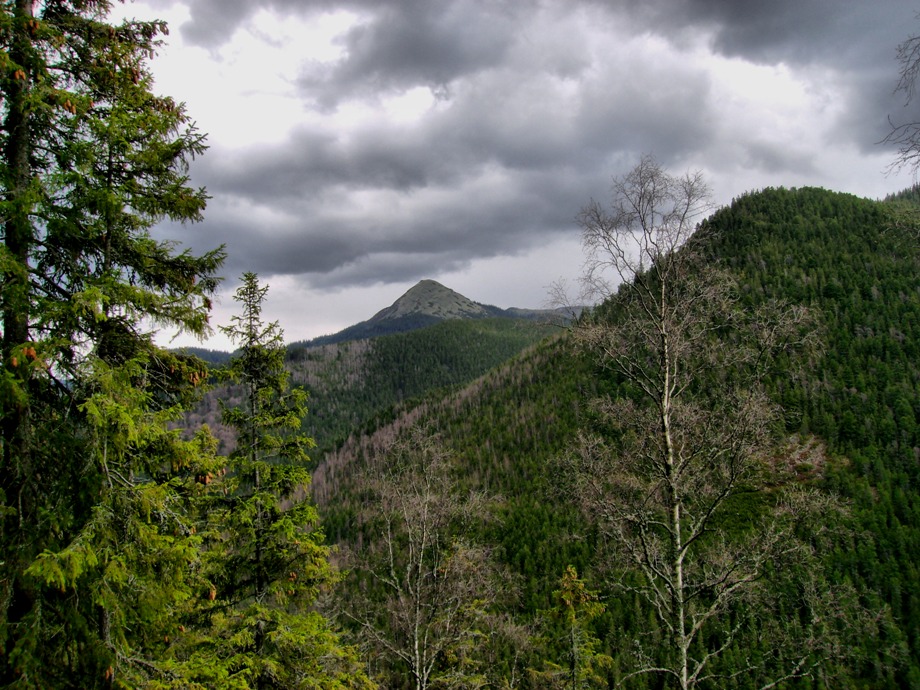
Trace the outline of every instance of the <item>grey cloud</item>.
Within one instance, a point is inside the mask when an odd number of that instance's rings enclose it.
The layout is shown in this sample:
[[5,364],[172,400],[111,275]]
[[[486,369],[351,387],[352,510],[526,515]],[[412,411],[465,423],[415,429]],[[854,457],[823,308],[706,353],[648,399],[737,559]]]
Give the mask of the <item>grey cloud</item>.
[[297,274],[308,272],[326,271],[353,260],[364,252],[358,243],[359,238],[345,226],[324,223],[319,219],[273,218],[269,221],[261,217],[258,209],[228,203],[228,199],[217,196],[212,201],[204,222],[195,226],[179,226],[167,223],[157,227],[157,236],[172,239],[181,238],[184,245],[197,252],[203,252],[225,243],[228,254],[224,269],[224,275],[233,276],[249,270],[264,274]]
[[[885,135],[888,115],[901,109],[888,92],[896,85],[895,47],[920,27],[914,0],[887,0],[884,7],[861,0],[606,0],[496,1],[476,0],[297,0],[195,0],[191,21],[182,29],[191,40],[206,44],[220,43],[232,34],[233,28],[262,7],[304,15],[317,11],[344,8],[362,13],[366,19],[342,38],[346,53],[335,65],[305,66],[298,83],[305,99],[329,110],[344,99],[374,99],[379,93],[424,85],[454,95],[453,82],[462,77],[506,66],[514,43],[531,40],[533,17],[554,12],[561,17],[587,7],[604,13],[606,21],[636,35],[659,35],[675,41],[708,34],[713,49],[729,57],[738,57],[766,64],[808,65],[849,74],[854,81],[876,80],[875,96],[872,100],[854,95],[846,108],[855,114],[844,119],[856,127],[872,127],[872,145]],[[577,51],[577,37],[565,37],[573,44],[566,54],[576,75],[585,65],[571,58]],[[673,75],[665,78],[668,86],[682,83]],[[536,38],[545,45],[548,33]],[[557,69],[567,69],[562,58]]]
[[[350,64],[340,66],[339,75],[353,82],[374,71],[383,79],[424,79],[437,83],[448,80],[462,61],[481,66],[501,56],[503,37],[515,29],[519,16],[555,5],[570,12],[581,6],[604,8],[611,16],[623,18],[625,12],[634,20],[633,31],[673,35],[708,30],[713,33],[715,47],[725,54],[770,62],[783,61],[858,62],[892,39],[892,27],[906,34],[915,23],[918,9],[912,0],[886,0],[884,7],[864,0],[604,0],[568,0],[553,2],[530,0],[337,0],[196,0],[191,5],[191,20],[181,28],[190,41],[212,47],[228,39],[235,28],[262,8],[306,16],[319,11],[347,9],[367,14],[368,21],[345,38],[353,57]],[[392,74],[383,74],[390,67]]]
[[893,157],[895,146],[885,145],[883,141],[892,129],[889,122],[898,123],[917,120],[917,102],[906,104],[902,94],[894,94],[893,87],[896,82],[896,67],[894,61],[887,67],[879,67],[850,75],[845,84],[841,85],[847,107],[837,122],[826,131],[825,135],[828,146],[843,141],[849,141],[865,153],[877,153],[888,150]]
[[801,152],[778,147],[773,143],[760,139],[755,139],[744,144],[736,159],[737,164],[750,168],[762,170],[768,173],[781,173],[791,170],[796,170],[799,175],[810,175],[816,173],[813,160],[807,155]]
[[[458,86],[450,102],[410,130],[382,123],[343,137],[302,129],[282,144],[227,155],[216,149],[195,170],[214,196],[215,207],[235,198],[279,211],[270,233],[253,228],[235,212],[207,218],[207,234],[228,239],[233,274],[246,269],[299,275],[312,286],[328,289],[337,285],[414,279],[440,271],[460,269],[477,258],[514,254],[573,231],[575,213],[592,196],[606,196],[610,175],[631,162],[631,152],[654,151],[665,164],[689,156],[709,141],[708,82],[702,73],[675,65],[649,63],[636,56],[629,65],[594,66],[589,77],[580,75],[592,64],[576,45],[548,61],[565,69],[531,72],[526,67],[541,47],[542,35],[533,34],[533,47],[517,46],[507,65]],[[665,89],[662,85],[676,76],[676,85]]]
[[664,165],[693,151],[703,149],[710,139],[719,134],[713,128],[708,79],[704,75],[674,66],[664,69],[637,61],[624,69],[613,67],[608,74],[585,88],[580,106],[577,128],[585,138],[585,143],[592,142],[602,150],[613,151],[631,150],[654,153]]
[[[193,247],[206,248],[224,240],[228,246],[228,276],[250,269],[262,273],[301,275],[310,285],[326,288],[357,281],[363,284],[421,277],[432,273],[434,266],[440,271],[457,269],[478,258],[512,254],[548,241],[560,232],[570,232],[575,211],[586,199],[591,186],[583,178],[560,169],[549,169],[494,183],[472,177],[454,188],[429,189],[430,197],[413,201],[388,190],[379,204],[356,210],[353,202],[338,206],[335,199],[299,203],[290,201],[278,205],[278,213],[265,220],[263,208],[230,203],[231,198],[212,184],[211,189],[215,196],[205,222],[196,232]],[[391,203],[406,204],[407,210],[394,214]]]
[[[769,63],[797,63],[818,62],[822,64],[856,66],[870,56],[879,57],[879,46],[887,46],[889,57],[900,37],[892,36],[915,23],[917,8],[912,0],[887,0],[884,5],[856,0],[710,0],[629,0],[630,12],[652,31],[669,35],[707,30],[712,33],[714,47],[723,54]],[[600,1],[609,7],[621,7],[620,0],[608,3]]]
[[[866,138],[874,144],[887,130],[887,117],[892,107],[891,93],[897,81],[896,46],[911,34],[920,32],[919,8],[913,0],[886,0],[885,4],[858,0],[628,0],[630,15],[649,31],[677,40],[685,36],[709,33],[713,50],[728,57],[737,57],[763,64],[780,64],[803,68],[812,68],[845,75],[860,87],[869,86],[872,96],[858,89],[850,89],[845,109],[859,114],[843,118],[855,127],[847,135],[857,134],[859,128],[868,128],[874,133]],[[621,0],[597,0],[612,11],[623,7]]]
[[910,35],[920,32],[919,8],[913,0],[887,0],[885,4],[851,0],[658,0],[632,2],[632,14],[641,18],[651,30],[672,37],[703,31],[711,32],[713,49],[722,54],[764,64],[780,64],[808,70],[814,75],[824,72],[828,80],[838,80],[833,86],[841,111],[839,120],[827,123],[827,129],[813,133],[816,140],[826,139],[828,147],[850,142],[865,153],[885,151],[879,144],[889,131],[888,118],[898,121],[916,119],[917,102],[906,110],[892,93],[897,81],[896,47]]
[[388,90],[402,90],[420,85],[443,90],[457,78],[500,64],[504,58],[517,22],[517,15],[527,3],[514,4],[484,0],[456,0],[452,2],[419,1],[412,3],[384,3],[364,22],[350,30],[342,40],[347,55],[337,64],[318,73],[308,69],[301,78],[301,85],[321,106],[332,107],[342,98],[369,96]]
[[[653,64],[628,54],[605,65],[595,66],[590,77],[578,78],[577,63],[583,71],[590,62],[575,47],[551,64],[570,63],[564,78],[511,64],[458,86],[449,106],[431,113],[411,128],[381,124],[341,136],[301,129],[282,145],[263,147],[227,158],[215,150],[200,166],[212,191],[281,203],[305,200],[320,201],[326,196],[358,189],[412,190],[455,186],[491,165],[513,174],[537,170],[596,170],[608,165],[610,150],[655,151],[664,163],[703,147],[712,135],[708,78],[701,72],[675,64]],[[523,64],[531,60],[531,54],[510,56]],[[541,35],[532,51],[539,52]]]
[[460,270],[469,266],[472,256],[446,252],[435,254],[418,253],[412,254],[374,254],[338,267],[332,271],[305,275],[300,278],[309,288],[323,290],[335,290],[344,285],[360,287],[365,287],[374,285],[417,281],[439,273]]
[[323,199],[340,191],[361,188],[378,188],[406,190],[435,183],[447,183],[460,172],[447,161],[435,159],[439,142],[427,142],[424,137],[413,138],[397,131],[373,130],[346,142],[324,133],[300,131],[292,135],[290,140],[281,145],[260,147],[243,153],[235,152],[232,157],[215,152],[201,163],[199,169],[211,188],[249,199],[285,202]]
[[263,8],[292,10],[301,6],[306,10],[313,2],[286,2],[282,0],[195,0],[190,3],[190,19],[179,28],[185,39],[193,44],[210,48],[214,48],[229,40],[237,28]]
[[[739,142],[722,142],[724,123],[707,74],[684,55],[651,58],[629,42],[644,31],[675,42],[705,31],[722,54],[772,63],[803,64],[815,74],[827,69],[828,79],[850,79],[827,89],[841,99],[842,115],[812,136],[823,145],[858,145],[870,150],[883,130],[890,99],[884,84],[887,73],[895,81],[894,49],[913,14],[898,0],[892,19],[872,20],[862,2],[779,0],[770,3],[697,0],[605,3],[587,0],[504,3],[475,0],[330,1],[326,0],[196,0],[185,35],[203,45],[215,45],[261,6],[301,14],[340,6],[361,12],[366,20],[343,38],[346,56],[324,73],[305,74],[297,86],[304,98],[333,110],[342,99],[374,100],[380,94],[416,86],[449,85],[449,97],[410,129],[381,120],[342,136],[334,130],[301,128],[282,144],[227,152],[216,146],[193,170],[196,183],[206,184],[214,197],[204,225],[187,236],[198,250],[228,242],[228,276],[250,269],[263,274],[294,274],[316,289],[406,281],[462,268],[479,258],[516,254],[574,231],[574,214],[590,198],[606,199],[611,175],[624,172],[641,152],[652,152],[667,166],[762,172],[779,177],[792,170],[803,176],[817,173],[811,146],[790,146],[761,134]],[[598,55],[575,32],[587,25],[604,36]],[[586,24],[567,24],[577,11],[593,12]]]
[[229,0],[200,0],[191,6],[191,20],[180,27],[183,35],[190,43],[212,47],[222,43],[230,38],[238,26],[258,10],[258,3],[236,2]]
[[[212,48],[228,40],[235,29],[262,9],[302,16],[343,9],[366,15],[368,20],[364,27],[349,34],[345,40],[362,55],[385,55],[395,58],[406,70],[417,71],[417,67],[411,64],[413,58],[425,58],[443,62],[452,55],[470,58],[470,53],[491,46],[497,33],[489,22],[505,23],[509,14],[531,4],[534,0],[465,0],[461,4],[448,0],[195,0],[190,6],[190,20],[180,28],[190,42]],[[161,2],[175,2],[179,0],[157,0]]]

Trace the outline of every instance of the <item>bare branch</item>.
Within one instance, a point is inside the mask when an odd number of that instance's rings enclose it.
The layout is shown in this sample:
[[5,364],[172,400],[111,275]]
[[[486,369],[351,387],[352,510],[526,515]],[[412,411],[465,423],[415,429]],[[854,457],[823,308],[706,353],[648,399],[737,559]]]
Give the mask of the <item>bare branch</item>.
[[450,491],[451,456],[436,438],[424,429],[412,428],[406,437],[392,442],[381,462],[370,470],[364,482],[370,493],[362,519],[368,529],[380,524],[376,541],[350,553],[347,559],[357,586],[351,589],[356,598],[345,606],[345,615],[363,631],[366,641],[380,652],[392,669],[406,673],[413,679],[416,690],[426,690],[443,673],[455,679],[467,674],[467,666],[459,663],[444,669],[444,658],[465,659],[480,642],[479,629],[490,607],[502,591],[496,583],[499,576],[489,549],[469,543],[464,537],[472,522],[484,519],[490,511],[482,495],[457,496]]
[[[759,382],[780,355],[815,352],[821,335],[813,316],[804,308],[772,303],[747,313],[739,306],[733,279],[714,265],[693,236],[697,223],[709,209],[708,188],[699,172],[674,178],[647,156],[629,174],[614,180],[612,204],[607,209],[592,200],[579,214],[586,260],[584,285],[603,302],[573,328],[576,343],[623,380],[632,397],[626,400],[603,397],[593,406],[609,432],[605,436],[582,434],[568,462],[584,508],[594,517],[611,550],[612,585],[641,597],[654,615],[660,634],[637,640],[636,667],[626,670],[620,682],[642,674],[669,674],[683,690],[720,678],[744,675],[764,683],[812,674],[827,658],[820,624],[777,629],[769,644],[779,649],[771,666],[751,663],[718,677],[718,658],[747,635],[756,634],[749,611],[771,608],[766,579],[785,562],[801,575],[800,588],[821,571],[810,547],[795,536],[815,506],[834,507],[828,496],[810,506],[793,492],[783,495],[771,480],[767,458],[778,453],[770,429],[779,412],[763,391]],[[733,515],[733,500],[752,494],[764,517],[746,520]],[[809,562],[811,570],[798,568],[795,559]]]
[[[898,148],[897,156],[888,168],[889,172],[894,172],[906,167],[916,171],[920,164],[920,123],[915,118],[898,125],[889,115],[890,132],[880,143],[893,144]],[[920,36],[911,36],[899,45],[897,51],[897,60],[900,65],[898,82],[893,93],[903,93],[905,98],[905,106],[909,106],[916,95],[917,79],[920,74]]]

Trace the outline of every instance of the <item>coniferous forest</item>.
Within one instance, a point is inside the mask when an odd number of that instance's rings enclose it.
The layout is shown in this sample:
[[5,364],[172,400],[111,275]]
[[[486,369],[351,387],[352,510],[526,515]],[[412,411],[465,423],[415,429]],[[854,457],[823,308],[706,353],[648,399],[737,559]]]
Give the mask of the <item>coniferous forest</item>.
[[881,201],[815,188],[753,190],[714,210],[702,175],[671,176],[650,156],[614,182],[610,204],[588,203],[579,214],[594,305],[560,327],[511,317],[436,321],[418,315],[419,328],[371,339],[286,346],[281,325],[262,318],[268,286],[250,272],[235,295],[237,315],[221,328],[238,348],[231,354],[166,350],[153,340],[157,326],[204,334],[225,255],[222,247],[198,256],[152,236],[158,222],[200,220],[208,194],[190,183],[189,165],[207,146],[183,104],[154,93],[149,63],[168,27],[159,22],[107,23],[107,0],[13,1],[0,9],[0,178],[3,190],[0,217],[0,687],[19,688],[802,688],[920,688],[920,200],[916,187]]

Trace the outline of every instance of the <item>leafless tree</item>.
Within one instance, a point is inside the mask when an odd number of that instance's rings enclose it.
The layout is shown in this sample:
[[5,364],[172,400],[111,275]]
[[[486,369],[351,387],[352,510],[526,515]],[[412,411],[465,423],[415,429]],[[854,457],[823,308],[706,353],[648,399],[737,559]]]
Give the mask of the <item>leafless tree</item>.
[[368,536],[363,547],[353,549],[347,561],[357,581],[351,591],[360,593],[346,607],[345,616],[359,627],[369,645],[387,659],[387,665],[407,672],[417,690],[427,690],[436,682],[442,687],[474,687],[485,679],[474,651],[488,645],[490,627],[498,634],[500,626],[488,625],[489,608],[499,596],[498,573],[488,548],[474,544],[464,535],[490,511],[484,498],[476,494],[457,496],[450,488],[451,457],[439,440],[426,431],[413,426],[408,435],[392,443],[381,462],[368,473],[362,529]]
[[[898,124],[889,116],[891,130],[882,143],[895,144],[899,149],[895,160],[889,169],[898,170],[906,166],[916,172],[920,164],[920,121],[914,119]],[[894,92],[904,94],[905,106],[911,105],[916,94],[917,80],[920,75],[920,36],[911,36],[899,45],[897,51],[897,59],[900,65],[898,83]]]
[[[805,621],[793,636],[789,629],[774,635],[769,656],[739,662],[729,671],[719,657],[757,627],[751,619],[770,605],[766,574],[785,567],[800,573],[800,564],[812,560],[812,547],[796,534],[816,511],[830,510],[834,501],[818,493],[778,490],[771,427],[778,411],[758,385],[764,370],[781,353],[807,346],[814,337],[814,323],[805,310],[772,304],[747,312],[738,307],[732,280],[706,256],[695,227],[709,208],[708,190],[699,173],[673,177],[647,156],[631,173],[614,181],[611,208],[592,202],[579,215],[587,257],[585,284],[595,295],[611,297],[575,326],[575,339],[616,375],[621,390],[594,403],[605,434],[584,433],[570,459],[580,496],[612,548],[612,580],[621,590],[637,596],[649,607],[660,627],[635,640],[634,665],[620,680],[654,673],[681,690],[745,675],[766,688],[781,680],[815,673],[830,646],[828,633],[844,610],[828,599],[830,589],[818,597],[800,587],[793,607]],[[742,505],[755,514],[741,514]]]

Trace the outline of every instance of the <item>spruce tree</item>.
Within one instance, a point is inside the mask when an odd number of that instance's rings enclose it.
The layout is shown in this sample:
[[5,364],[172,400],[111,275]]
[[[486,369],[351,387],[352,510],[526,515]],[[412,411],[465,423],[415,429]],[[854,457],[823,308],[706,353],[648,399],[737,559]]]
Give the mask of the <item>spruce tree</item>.
[[572,690],[603,687],[607,685],[603,670],[612,666],[613,659],[599,650],[601,643],[590,627],[592,622],[604,613],[605,608],[596,592],[589,590],[573,566],[567,566],[558,583],[558,589],[553,592],[554,608],[545,613],[544,626],[551,629],[547,641],[549,647],[563,650],[557,662],[545,661],[546,670],[532,672],[534,678],[546,683],[548,687]]
[[225,473],[206,479],[217,487],[205,514],[205,573],[211,583],[203,606],[190,611],[188,632],[174,650],[177,676],[192,678],[200,687],[279,688],[345,688],[369,686],[350,647],[343,645],[316,608],[317,599],[336,579],[318,523],[318,512],[309,498],[308,449],[314,442],[300,432],[307,394],[300,388],[290,389],[284,364],[285,350],[278,322],[264,323],[261,313],[268,287],[260,285],[255,273],[245,273],[235,297],[242,311],[224,331],[239,347],[224,373],[243,389],[238,406],[223,404],[223,422],[237,430],[237,447],[230,455]]
[[215,459],[206,434],[187,442],[165,428],[207,376],[201,362],[165,352],[153,344],[150,328],[162,326],[204,333],[222,250],[196,256],[153,238],[149,231],[160,220],[198,221],[206,201],[205,191],[188,185],[188,160],[204,151],[204,141],[180,103],[154,94],[147,64],[167,27],[161,22],[108,23],[108,0],[16,0],[0,5],[0,241],[0,602],[0,687],[135,687],[164,674],[157,657],[168,636],[169,612],[194,592],[197,539],[185,518],[197,492],[194,478],[213,470]]

